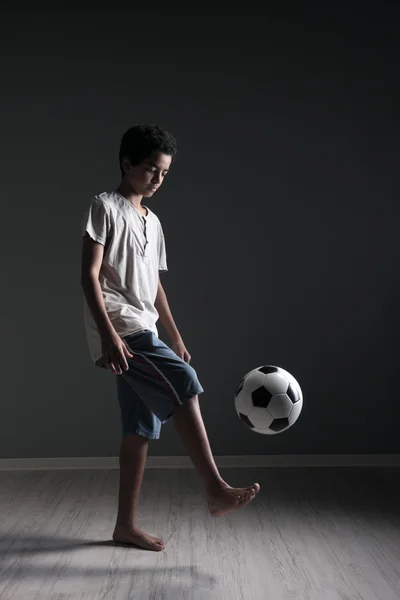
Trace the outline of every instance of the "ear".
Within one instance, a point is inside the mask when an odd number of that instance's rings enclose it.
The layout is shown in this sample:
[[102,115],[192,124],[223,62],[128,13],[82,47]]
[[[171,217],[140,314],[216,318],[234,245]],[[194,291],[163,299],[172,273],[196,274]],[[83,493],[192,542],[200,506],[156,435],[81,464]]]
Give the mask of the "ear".
[[130,161],[128,157],[124,157],[122,160],[122,168],[124,172],[124,173],[128,172],[131,166],[131,165]]

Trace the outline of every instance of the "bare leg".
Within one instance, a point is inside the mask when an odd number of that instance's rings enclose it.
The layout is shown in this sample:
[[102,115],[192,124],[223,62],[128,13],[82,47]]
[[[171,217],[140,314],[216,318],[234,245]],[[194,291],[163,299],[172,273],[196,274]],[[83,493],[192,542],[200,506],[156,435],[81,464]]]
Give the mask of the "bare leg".
[[207,496],[209,509],[213,516],[218,516],[231,511],[251,501],[260,488],[259,484],[255,483],[247,488],[232,488],[222,478],[215,463],[202,417],[197,395],[182,405],[177,406],[173,414],[174,424],[185,446],[194,465],[203,481]]
[[150,536],[136,526],[136,513],[138,500],[144,472],[148,446],[148,438],[135,434],[123,437],[121,445],[119,462],[120,469],[119,497],[117,518],[113,537],[113,541],[121,543],[134,544],[146,549],[158,551],[163,550],[165,546],[163,540]]

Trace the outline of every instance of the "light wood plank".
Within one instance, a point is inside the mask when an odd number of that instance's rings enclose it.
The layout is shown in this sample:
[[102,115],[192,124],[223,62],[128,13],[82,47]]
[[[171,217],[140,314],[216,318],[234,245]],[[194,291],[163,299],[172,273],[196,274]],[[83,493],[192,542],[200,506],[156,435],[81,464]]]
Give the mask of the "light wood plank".
[[163,537],[167,543],[166,552],[154,553],[114,545],[110,542],[117,506],[118,472],[114,470],[15,472],[0,472],[0,600],[127,600],[400,600],[400,499],[399,468],[358,469],[280,468],[274,469],[222,469],[223,476],[233,485],[244,486],[257,479],[263,488],[255,501],[244,509],[215,520],[207,512],[199,480],[194,470],[146,470],[140,500],[139,525],[148,532]]

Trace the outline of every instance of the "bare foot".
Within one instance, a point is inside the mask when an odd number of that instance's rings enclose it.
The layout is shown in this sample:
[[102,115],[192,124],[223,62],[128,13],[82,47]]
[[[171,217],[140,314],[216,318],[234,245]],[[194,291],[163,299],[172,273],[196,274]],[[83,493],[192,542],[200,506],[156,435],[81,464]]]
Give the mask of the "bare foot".
[[209,493],[207,498],[209,510],[212,516],[217,517],[242,507],[252,501],[260,489],[260,485],[258,483],[254,483],[253,485],[247,488],[233,488],[226,484],[214,492]]
[[147,550],[160,551],[165,549],[165,545],[163,540],[159,538],[153,537],[147,534],[142,530],[138,528],[131,528],[129,529],[118,526],[114,529],[113,538],[114,542],[138,546]]

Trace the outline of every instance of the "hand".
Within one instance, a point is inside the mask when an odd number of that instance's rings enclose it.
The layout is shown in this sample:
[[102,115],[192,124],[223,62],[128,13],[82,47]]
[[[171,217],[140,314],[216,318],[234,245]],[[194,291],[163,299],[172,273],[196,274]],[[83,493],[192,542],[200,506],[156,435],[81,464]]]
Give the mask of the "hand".
[[186,362],[190,364],[191,357],[184,344],[181,338],[177,340],[173,340],[171,346],[172,350],[182,359]]
[[122,374],[121,366],[126,371],[130,369],[126,358],[133,358],[133,355],[129,351],[124,341],[117,334],[113,335],[102,337],[101,344],[102,342],[102,362],[113,374],[120,375]]

